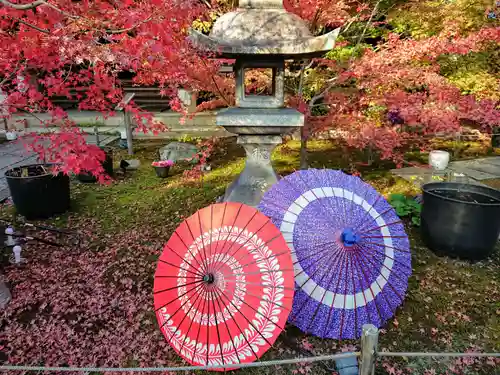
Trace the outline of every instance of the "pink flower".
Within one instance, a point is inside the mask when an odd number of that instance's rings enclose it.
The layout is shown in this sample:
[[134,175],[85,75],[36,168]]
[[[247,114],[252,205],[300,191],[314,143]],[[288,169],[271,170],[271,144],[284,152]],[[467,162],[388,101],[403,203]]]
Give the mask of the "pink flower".
[[156,161],[152,162],[152,166],[155,167],[170,167],[174,165],[174,162],[171,160],[162,160],[160,161]]

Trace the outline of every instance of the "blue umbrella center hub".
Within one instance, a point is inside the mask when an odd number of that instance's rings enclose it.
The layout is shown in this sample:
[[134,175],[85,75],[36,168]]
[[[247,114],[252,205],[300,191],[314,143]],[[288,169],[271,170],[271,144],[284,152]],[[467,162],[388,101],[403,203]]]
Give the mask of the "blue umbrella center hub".
[[346,247],[351,247],[357,244],[360,240],[360,236],[354,232],[355,231],[351,228],[348,228],[344,229],[341,235],[341,240]]

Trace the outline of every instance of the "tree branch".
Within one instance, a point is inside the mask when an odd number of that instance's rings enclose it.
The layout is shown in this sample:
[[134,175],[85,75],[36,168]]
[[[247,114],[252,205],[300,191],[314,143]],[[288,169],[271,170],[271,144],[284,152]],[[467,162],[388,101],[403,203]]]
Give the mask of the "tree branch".
[[6,0],[0,0],[0,4],[1,3],[11,8],[18,10],[26,10],[33,9],[41,5],[42,5],[46,4],[45,0],[37,0],[33,2],[25,4],[21,4],[11,3],[10,1]]
[[110,30],[105,30],[106,33],[111,34],[118,34],[127,32],[131,31],[145,23],[149,22],[153,17],[153,15],[151,15],[151,16],[131,27],[122,29]]
[[322,99],[327,92],[336,84],[336,81],[338,77],[334,77],[334,78],[328,80],[327,82],[329,83],[321,92],[316,95],[312,97],[309,103],[309,107],[311,107],[315,105],[318,100]]
[[33,2],[25,4],[19,4],[13,3],[7,0],[0,0],[0,3],[8,7],[18,10],[28,10],[36,8],[43,5],[47,6],[56,11],[62,14],[67,17],[74,19],[78,19],[81,17],[70,14],[59,8],[49,3],[44,0],[37,0]]
[[38,31],[46,34],[50,34],[50,31],[46,29],[41,28],[37,26],[22,20],[22,19],[17,18],[8,16],[15,21],[23,24]]

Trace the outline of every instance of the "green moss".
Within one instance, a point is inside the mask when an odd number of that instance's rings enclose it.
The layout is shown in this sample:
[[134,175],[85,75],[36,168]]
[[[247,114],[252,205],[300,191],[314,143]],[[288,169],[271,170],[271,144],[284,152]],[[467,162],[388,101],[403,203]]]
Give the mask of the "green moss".
[[[500,351],[500,276],[498,272],[500,254],[490,260],[475,264],[466,263],[437,256],[423,246],[418,231],[408,227],[412,253],[412,274],[404,302],[395,315],[384,327],[384,332],[380,338],[379,348],[395,351],[464,351],[472,344],[489,351]],[[156,177],[150,163],[156,156],[159,145],[155,143],[136,144],[136,157],[142,161],[138,171],[128,173],[108,186],[100,186],[96,184],[73,184],[72,193],[75,204],[75,211],[60,218],[61,222],[69,218],[74,226],[81,219],[92,217],[98,222],[94,229],[102,236],[120,239],[120,234],[144,223],[154,228],[161,228],[162,235],[166,240],[183,219],[213,202],[244,166],[244,150],[233,141],[227,141],[211,159],[212,171],[204,174],[203,179],[187,180],[183,179],[183,170],[188,166],[176,165],[172,170],[172,176],[164,180]],[[359,164],[366,156],[363,152],[344,148],[332,141],[310,141],[309,146],[309,159],[311,167],[342,169],[348,172],[356,169],[365,180],[386,196],[392,193],[414,194],[417,188],[404,180],[393,176],[389,170],[394,167],[392,163],[375,159],[371,165]],[[281,334],[274,346],[262,359],[278,359],[311,354],[302,352],[301,340],[306,337],[314,347],[315,354],[330,354],[351,341],[341,342],[311,337],[303,334],[293,327],[287,327],[287,331]],[[285,175],[299,168],[300,142],[291,141],[276,148],[272,156],[274,164],[279,174]],[[293,365],[258,369],[239,370],[240,374],[288,374],[297,369]],[[331,374],[334,363],[320,363],[312,365],[310,373],[319,374]],[[424,369],[430,362],[419,360],[402,359],[406,368]],[[407,154],[406,160],[425,160],[425,155],[416,152]],[[115,162],[126,156],[125,152],[120,151],[115,154]],[[104,245],[94,244],[91,251],[102,251]],[[149,257],[146,262],[156,263],[155,257]],[[153,312],[147,319],[154,320]]]

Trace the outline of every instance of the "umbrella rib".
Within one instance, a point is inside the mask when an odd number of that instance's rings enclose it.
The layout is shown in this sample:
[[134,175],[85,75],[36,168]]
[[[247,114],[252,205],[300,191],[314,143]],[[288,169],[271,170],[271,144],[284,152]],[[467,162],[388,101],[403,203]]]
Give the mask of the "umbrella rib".
[[[194,358],[196,354],[201,331],[202,323],[202,318],[204,314],[206,303],[207,305],[207,300],[205,299],[203,299],[203,306],[201,312],[200,319],[200,323],[198,326],[198,330],[195,342],[195,346],[191,360],[194,364]],[[207,353],[208,351],[208,341],[207,343]],[[209,326],[208,323],[207,323],[207,330]],[[208,322],[209,317],[208,316],[207,321]]]
[[[237,220],[242,209],[244,205],[242,204],[241,203],[236,214],[234,217],[234,219],[230,229],[228,232],[228,237],[233,230],[235,226]],[[218,254],[216,254],[214,261],[215,264],[219,262],[219,261],[224,258],[221,258],[221,254],[227,255],[227,250],[223,252],[222,253],[222,249],[224,249],[224,246],[223,246]],[[227,236],[226,239],[227,241]]]
[[[186,300],[170,317],[171,320],[177,313],[179,311],[186,305],[189,300],[190,299],[186,299]],[[180,327],[180,323],[179,325],[174,333],[171,337],[173,338],[177,332]],[[162,328],[167,324],[168,320],[162,324],[160,328]],[[198,288],[202,287],[202,285],[200,285],[196,288]],[[174,299],[177,300],[179,299]]]
[[[368,247],[363,247],[362,249],[368,250],[368,252],[376,251],[382,254],[384,254],[384,256],[400,264],[404,267],[411,270],[412,269],[411,265],[407,265],[407,264],[401,262],[401,261],[390,256],[385,254],[381,249],[372,248]],[[359,246],[358,244],[358,248],[362,248]]]
[[188,283],[187,283],[173,287],[165,289],[158,291],[154,291],[153,294],[157,294],[169,291],[175,289],[181,288],[182,287],[199,283],[203,282],[203,280],[198,280],[200,281],[196,281]]
[[235,274],[233,272],[232,276],[238,276],[257,275],[270,273],[283,272],[292,272],[294,271],[293,267],[292,269],[285,269],[273,270],[263,271],[251,272]]
[[[200,209],[199,211],[198,209],[197,214],[199,225],[200,233],[202,245],[203,254],[205,258],[204,261],[205,268],[205,272],[209,272],[209,267],[208,263],[209,259],[207,256],[206,249],[204,241],[204,234],[202,226],[200,214]],[[195,240],[193,237],[193,241]]]
[[[213,205],[210,205],[210,235],[213,231]],[[211,272],[208,268],[210,265],[209,260],[211,259],[212,245],[212,241],[210,236],[209,258],[207,259],[207,271],[210,272]]]
[[[312,173],[315,179],[318,183],[319,186],[320,184],[320,188],[326,198],[328,198],[323,188],[323,186],[321,186],[321,181],[320,181],[318,176],[319,172],[317,173]],[[330,199],[326,199],[333,215],[336,215],[336,212],[331,200]],[[333,183],[329,177],[327,176],[327,180],[330,182],[330,186],[329,187],[333,189],[334,184]],[[328,173],[325,169],[324,173],[325,173],[328,175]]]
[[375,236],[361,236],[361,238],[392,238],[407,238],[407,236],[405,235],[395,236],[391,235],[387,236],[383,235],[378,236],[379,235]]
[[[389,282],[387,278],[381,273],[380,274],[384,279],[386,282],[386,284],[390,286],[398,297],[399,297],[402,302],[404,299],[392,286]],[[382,264],[385,268],[391,272],[391,274],[398,278],[400,280],[404,282],[404,280],[400,279],[399,275],[396,273],[392,272],[392,270],[388,268],[385,264]],[[373,266],[373,262],[367,257],[366,257],[360,252],[359,254],[365,259]]]
[[264,283],[259,283],[247,282],[239,281],[236,279],[231,279],[225,278],[224,281],[228,283],[235,284],[251,285],[255,286],[259,286],[267,288],[283,289],[284,290],[295,291],[295,288],[290,288],[283,286],[275,286]]
[[163,260],[159,259],[160,262],[164,263],[179,269],[183,270],[187,272],[189,272],[197,276],[201,277],[202,275],[198,273],[182,267],[176,265]]
[[[311,327],[314,322],[319,311],[319,309],[323,303],[325,297],[328,291],[325,287],[325,292],[324,292],[320,302],[317,306],[308,327],[307,326],[306,332],[308,332],[310,327]],[[336,274],[336,271],[341,262],[337,261],[335,264],[335,268],[334,269],[333,264],[328,268],[330,271],[330,278],[327,284],[327,286],[331,284]]]
[[[269,204],[279,209],[284,212],[288,212],[288,208],[284,208],[281,206],[272,201],[266,199],[266,196],[264,196],[261,201],[261,203],[264,203]],[[269,216],[277,220],[283,221],[288,223],[291,224],[295,225],[295,222],[292,223],[292,222],[285,220],[284,219],[284,215],[283,213],[282,217],[273,216]],[[323,219],[320,220],[324,222],[328,225],[331,224],[329,223]],[[305,208],[298,204],[297,205],[303,209]]]
[[[358,324],[357,301],[356,303],[356,285],[354,280],[354,276],[355,264],[353,261],[353,255],[352,253],[348,253],[349,260],[351,264],[351,278],[353,290],[352,295],[353,293],[354,299],[354,312],[355,332],[355,336],[356,336]],[[366,299],[365,302],[366,304]]]
[[[301,191],[296,188],[292,183],[286,180],[286,178],[281,179],[285,181],[295,192],[299,194],[299,197],[302,197],[307,201],[308,205],[313,202],[309,200],[308,200]],[[332,222],[328,220],[328,216],[327,219],[323,218],[317,218],[326,224],[331,226]],[[298,204],[295,199],[294,203],[303,209],[307,208],[306,207],[299,204]],[[320,201],[320,205],[321,204],[321,200],[317,197],[314,192],[312,192],[314,196],[315,195],[316,199]],[[309,188],[310,187],[306,184],[305,184],[307,188]],[[298,175],[301,173],[295,173]],[[284,210],[288,212],[288,209]],[[312,189],[308,189],[310,190],[312,191]]]
[[[238,285],[236,285],[235,288],[245,293],[250,296],[251,296],[261,300],[262,296],[258,296],[238,287]],[[287,308],[287,307],[273,301],[267,300],[266,301],[271,303],[276,306],[280,307],[288,311],[290,311],[290,308]],[[283,298],[285,298],[284,296]]]
[[380,229],[384,227],[388,227],[389,226],[399,224],[403,222],[400,220],[398,220],[396,221],[375,227],[374,227],[370,229],[359,232],[358,233],[358,234],[362,234],[371,232],[375,230]]
[[[320,257],[320,258],[315,261],[318,262],[322,260],[326,257],[330,255],[331,257],[332,253],[331,255],[328,251],[325,251]],[[295,274],[295,278],[296,277],[306,271],[304,267],[302,267],[302,271],[298,272],[300,273]],[[295,266],[295,264],[305,260],[307,258],[303,258],[301,259],[296,261],[294,264]],[[334,253],[336,254],[340,251],[337,249],[338,250]],[[331,259],[332,260],[336,259],[332,256]],[[316,269],[317,270],[321,269],[318,267],[317,267]],[[307,282],[301,286],[301,287],[306,284]],[[317,266],[317,264],[313,264],[315,265]],[[309,281],[310,277],[307,281]],[[317,252],[315,255],[318,254]],[[321,254],[320,252],[319,254]]]
[[[185,344],[188,334],[191,330],[192,326],[194,322],[194,318],[199,310],[199,308],[201,305],[202,301],[206,301],[205,299],[200,296],[202,296],[200,292],[197,299],[198,302],[193,319],[191,319],[189,326],[187,330],[183,341],[179,350],[179,353],[182,353],[182,350]],[[202,313],[200,316],[200,326],[201,324],[201,319],[203,315]],[[193,308],[194,304],[194,302],[192,305]],[[188,314],[184,315],[187,316],[188,316]],[[180,323],[179,326],[181,325]]]
[[[266,246],[276,239],[282,237],[282,233],[280,231],[279,234],[267,241],[255,248],[256,249],[250,250],[249,249],[248,254],[251,254],[262,248]],[[231,268],[231,267],[233,264],[238,262],[244,258],[244,256],[236,260],[237,259],[232,259],[234,260],[227,264],[225,265]]]
[[257,235],[257,233],[261,231],[265,226],[271,222],[271,220],[269,217],[262,226],[255,232],[242,244],[240,244],[240,247],[230,256],[233,257],[253,238],[253,237]]
[[344,187],[341,187],[342,191],[342,206],[344,213],[344,215],[342,219],[342,223],[344,227],[344,229],[347,225],[347,217],[348,219],[346,204],[345,191]]
[[378,243],[374,242],[371,242],[363,241],[364,244],[368,244],[375,245],[382,247],[388,247],[394,250],[405,253],[410,253],[411,255],[411,251],[395,247],[388,245]]
[[[334,290],[335,290],[335,292],[332,299],[332,303],[330,306],[329,313],[327,319],[327,320],[324,331],[323,336],[326,336],[326,334],[331,317],[332,311],[333,313],[335,299],[337,294],[338,287],[339,287],[343,269],[344,268],[340,267],[340,272],[339,276],[337,280],[337,284]],[[345,256],[342,260],[343,263],[342,264],[346,263]]]
[[161,306],[156,309],[155,308],[155,313],[156,312],[161,309],[167,306],[176,301],[180,298],[187,294],[188,293],[199,287],[200,286],[196,286],[194,287],[180,295],[176,298],[168,302]]
[[220,237],[220,236],[222,229],[226,212],[227,206],[227,202],[225,202],[224,205],[224,209],[220,225],[218,232],[217,241],[215,246],[214,253],[216,254],[214,258],[217,258],[217,251],[219,247]]
[[[331,256],[328,266],[323,268],[317,267],[313,275],[308,276],[310,277],[298,288],[302,291],[303,286],[307,284],[313,277],[317,271],[322,270],[323,272],[321,278],[316,285],[312,291],[310,295],[312,295],[318,287],[321,282],[326,278],[329,273],[327,272],[332,270],[332,267],[338,263],[338,259],[339,258],[335,257],[343,253],[341,248],[337,248],[336,252]],[[306,300],[299,309],[299,310],[293,313],[293,317],[301,316],[299,315],[310,300],[311,299],[306,299]],[[317,309],[322,303],[323,299],[326,294],[326,288],[325,288],[325,293],[323,294],[322,301],[318,304]],[[306,333],[308,330],[306,328]],[[314,313],[313,318],[314,320]]]
[[[207,315],[207,338],[206,342],[207,344],[206,363],[208,366],[209,362],[209,349],[210,339],[209,341],[210,333],[210,302],[208,302],[207,305],[207,310],[208,308]],[[208,301],[208,296],[207,299]]]
[[[200,270],[202,274],[206,273],[206,264],[203,264],[203,265],[195,258],[191,252],[190,253],[200,266]],[[194,236],[188,221],[190,219],[186,219],[185,222],[192,239],[193,243],[196,240]],[[184,245],[185,246],[187,247],[183,240],[181,239],[180,235],[176,235],[180,238]],[[200,233],[202,241],[203,241],[203,233]],[[198,254],[200,254],[200,258],[202,256],[199,252],[199,248],[198,250]],[[177,231],[173,232],[176,233],[176,232]]]
[[258,260],[254,260],[250,262],[239,266],[234,268],[235,269],[240,269],[247,266],[254,264],[258,262],[268,260],[274,257],[277,257],[282,255],[285,254],[295,253],[295,251],[290,251],[290,249],[288,249],[280,253],[269,255],[271,256]]
[[[179,276],[177,275],[155,275],[155,278],[179,278]],[[190,279],[198,279],[198,281],[200,277],[188,276],[183,276],[183,278]]]
[[[235,240],[234,240],[226,251],[226,255],[229,255],[230,250],[231,250],[235,243],[237,243],[237,242],[241,235],[246,229],[250,223],[254,218],[257,214],[258,212],[256,209],[254,213],[252,216],[238,234]],[[230,257],[234,257],[237,251],[247,243],[249,242],[252,237],[256,235],[256,233],[253,233],[244,243],[239,246],[241,247],[237,249]],[[220,265],[216,270],[216,272],[220,270],[224,266]],[[259,230],[264,226],[270,221],[269,217],[266,222],[264,224]]]
[[[391,305],[388,300],[384,292],[383,294],[383,289],[377,280],[376,278],[375,281],[382,292],[379,292],[383,297],[388,307],[391,308]],[[377,304],[376,303],[374,303],[381,319],[382,319],[382,314],[380,314],[380,311]],[[366,264],[364,260],[363,259],[359,259],[363,266],[366,266]],[[374,302],[375,302],[375,296],[372,289],[370,284],[370,289],[374,298]],[[398,296],[399,298],[399,295]]]
[[[173,253],[181,260],[184,262],[186,262],[192,268],[196,270],[196,268],[189,262],[184,259],[186,258],[181,257],[176,251],[167,244],[165,244],[165,248],[166,247]],[[196,273],[196,274],[201,276],[201,274],[200,273]],[[187,250],[191,253],[189,249]],[[193,258],[194,260],[194,257]]]
[[[372,294],[373,302],[374,305],[377,311],[379,318],[382,319],[382,315],[376,302],[376,297],[374,293],[371,285],[368,278],[365,273],[363,268],[361,265],[362,262],[364,266],[364,263],[359,258],[357,253],[353,253],[356,258],[357,262],[357,268],[361,273],[367,285],[369,285],[370,293]],[[371,321],[370,313],[370,309],[368,309],[368,304],[366,300],[366,297],[363,291],[363,295],[365,300],[365,308],[367,312],[369,318]],[[382,296],[385,298],[385,295]],[[378,281],[377,284],[378,286]]]
[[[238,323],[234,318],[237,315],[233,315],[230,309],[228,309],[228,313],[230,314],[231,318],[237,327],[243,337],[249,348],[250,348],[256,359],[260,359],[259,358],[246,337],[246,336]],[[224,295],[222,291],[222,289],[217,286],[217,290],[218,289],[220,293],[219,295],[225,297],[229,302],[229,298]],[[246,319],[246,318],[233,304],[233,308],[234,306],[236,310],[238,312]]]
[[[370,213],[371,211],[377,204],[382,197],[382,195],[378,194],[376,199],[374,203],[373,204],[369,204],[367,200],[366,199],[368,195],[369,194],[366,194],[364,200],[368,204],[370,205],[370,207],[367,212],[365,209],[365,213],[362,216],[360,220],[354,229],[357,230],[361,224],[365,222],[365,218],[371,216]],[[376,217],[378,218],[380,215]],[[373,219],[376,220],[376,218]]]
[[[322,254],[328,250],[327,248],[323,246],[322,249],[323,249],[322,251],[314,252],[292,263],[295,265],[298,263],[316,255]],[[322,247],[319,245],[311,245],[308,249],[319,247]],[[291,252],[294,253],[296,253],[296,251]]]
[[[224,323],[230,339],[232,345],[239,363],[241,363],[238,352],[234,343],[233,339],[233,335],[232,335],[228,325],[226,319],[224,319]],[[213,299],[217,302],[218,307],[220,311],[223,311],[221,304],[221,303],[218,298],[217,299]],[[228,308],[227,310],[232,320],[232,314]],[[222,354],[222,350],[221,348],[221,352]]]
[[349,265],[348,258],[346,255],[346,275],[344,287],[344,307],[341,311],[340,329],[339,336],[340,340],[342,340],[343,334],[342,336],[343,330],[343,326],[345,314],[345,310],[347,295],[347,282]]
[[[201,297],[201,293],[198,293],[195,299],[191,305],[191,306],[185,314],[182,319],[179,323],[176,329],[172,335],[171,338],[175,337],[176,334],[180,328],[187,316],[188,318],[189,313],[193,308],[195,304]],[[171,317],[172,318],[189,300],[188,298],[185,303],[181,306],[178,309]],[[185,334],[185,337],[183,341],[184,343],[188,333],[189,329]],[[202,285],[198,286],[202,288]],[[165,323],[161,326],[163,327]],[[191,322],[192,324],[192,319]],[[180,350],[179,353],[181,352]]]
[[[304,181],[300,175],[302,173],[298,172],[296,175],[315,197],[318,202],[324,207],[325,211],[329,211],[326,205],[323,200],[318,197],[315,193],[313,188]],[[324,198],[327,198],[327,197],[322,187],[320,186],[321,191],[323,192]],[[317,182],[321,185],[316,177],[314,173],[309,173],[313,175]],[[331,224],[335,224],[330,220],[324,220],[329,222]],[[328,219],[330,219],[330,216],[327,216]],[[328,198],[327,200],[329,202]]]
[[[201,272],[204,272],[204,268],[198,260],[193,254],[190,248],[186,244],[179,234],[177,233],[177,229],[174,233],[180,240],[185,247],[193,258],[198,264]],[[192,234],[188,223],[187,220],[185,222],[188,228],[194,241],[194,238]]]
[[218,325],[217,317],[217,313],[213,296],[212,291],[208,291],[208,292],[210,295],[210,300],[211,300],[214,312],[215,326],[217,334],[218,344],[220,350],[222,362],[222,366],[223,365],[225,364],[221,342],[220,333]]
[[[344,212],[344,215],[342,219],[342,224],[345,228],[346,224],[347,216],[347,211],[345,207],[345,202],[344,187],[338,187],[342,189],[342,197],[343,199],[341,203],[342,204],[342,208]],[[332,182],[331,176],[332,175],[327,173],[327,178],[330,183],[331,186],[337,186],[340,184],[335,184],[333,180]]]
[[[253,328],[266,342],[270,347],[274,347],[273,346],[262,334],[253,324],[234,304],[224,293],[222,290],[220,290],[221,294],[221,296],[225,297],[229,302],[236,310],[238,312],[242,315],[245,319]],[[271,321],[274,325],[283,330],[280,326],[275,323]]]
[[[376,217],[372,217],[373,221],[377,222],[376,221],[376,220],[392,210],[393,210],[392,206],[391,206],[385,210],[377,215]],[[374,205],[370,207],[369,211],[366,212],[370,212],[372,208],[373,208],[375,204]],[[355,229],[359,229],[360,224],[358,224],[357,228]],[[363,221],[359,223],[361,223],[365,222]],[[381,197],[381,196],[382,195],[378,196]]]

